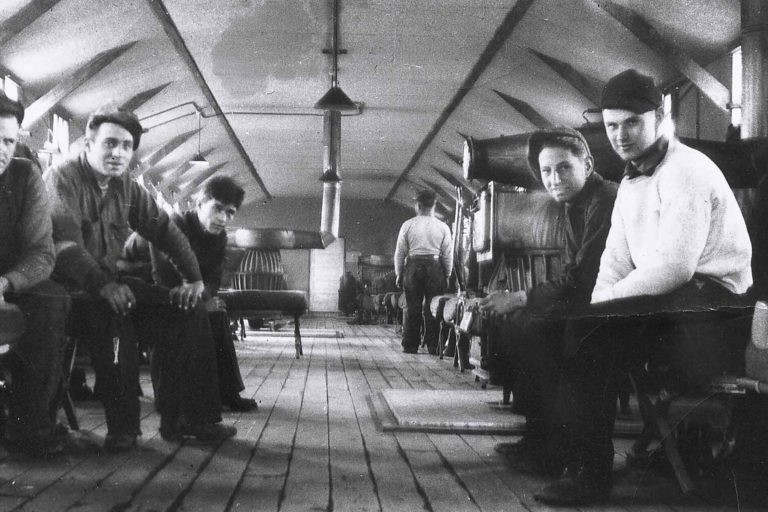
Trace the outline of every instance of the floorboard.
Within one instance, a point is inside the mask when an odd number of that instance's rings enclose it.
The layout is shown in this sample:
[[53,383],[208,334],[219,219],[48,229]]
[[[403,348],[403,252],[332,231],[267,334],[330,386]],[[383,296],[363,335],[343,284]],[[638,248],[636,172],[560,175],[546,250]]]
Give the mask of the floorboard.
[[[159,418],[154,411],[148,371],[142,372],[142,437],[136,451],[114,456],[99,450],[106,433],[102,409],[96,403],[76,403],[81,431],[74,434],[65,456],[53,461],[36,461],[0,450],[0,512],[16,510],[41,512],[160,511],[185,512],[322,510],[327,511],[545,511],[532,495],[546,483],[545,479],[515,472],[493,448],[499,442],[515,439],[502,436],[381,431],[370,405],[372,397],[384,389],[472,389],[478,386],[470,372],[459,373],[450,360],[422,354],[403,354],[393,325],[349,325],[344,319],[330,315],[305,317],[302,328],[340,330],[344,337],[303,337],[304,356],[296,361],[292,337],[261,335],[236,343],[247,396],[257,399],[259,411],[246,413],[224,412],[224,422],[238,427],[238,436],[215,446],[167,443],[158,436]],[[578,510],[665,512],[703,510],[760,510],[760,504],[736,502],[737,487],[714,500],[682,496],[671,478],[627,470],[622,454],[629,441],[617,441],[616,487],[610,502]]]

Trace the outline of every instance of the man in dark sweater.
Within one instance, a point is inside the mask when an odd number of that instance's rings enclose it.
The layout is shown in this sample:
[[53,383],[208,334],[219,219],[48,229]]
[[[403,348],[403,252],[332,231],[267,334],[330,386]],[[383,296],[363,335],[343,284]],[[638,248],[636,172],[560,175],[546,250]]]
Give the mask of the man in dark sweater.
[[[245,388],[242,379],[233,342],[225,303],[217,295],[221,282],[226,253],[227,236],[225,228],[234,216],[244,200],[244,191],[231,177],[219,176],[207,181],[197,200],[196,208],[182,214],[174,213],[171,217],[175,224],[187,237],[198,262],[205,287],[202,298],[205,302],[208,312],[215,343],[219,381],[219,390],[222,404],[234,411],[243,412],[258,409],[255,400],[241,397],[240,392]],[[165,253],[154,244],[150,244],[135,232],[126,244],[126,258],[133,263],[149,260],[151,254],[152,277],[155,283],[171,288],[183,282],[182,276]]]
[[10,396],[8,421],[5,431],[6,446],[35,457],[50,457],[61,450],[54,437],[55,409],[52,405],[60,382],[62,342],[64,335],[64,324],[70,305],[68,296],[62,287],[48,280],[54,265],[54,250],[48,201],[40,175],[28,160],[13,157],[20,125],[24,115],[24,107],[19,103],[0,94],[0,306],[6,301],[19,307],[25,315],[26,327],[21,337],[6,357],[6,362],[12,372],[13,381]]
[[562,275],[555,280],[538,285],[527,292],[495,292],[480,301],[481,310],[496,315],[510,314],[505,323],[513,337],[510,341],[519,371],[514,388],[515,407],[526,415],[526,431],[521,441],[513,444],[503,443],[497,446],[519,469],[555,474],[561,471],[566,460],[564,449],[566,441],[556,407],[557,390],[560,373],[564,322],[546,317],[556,312],[559,317],[572,306],[588,304],[596,278],[610,223],[617,185],[603,180],[594,170],[594,161],[586,141],[578,131],[563,126],[536,132],[529,139],[529,165],[554,200],[563,205],[566,239],[565,264]]
[[[43,176],[52,204],[53,237],[57,251],[55,275],[78,292],[73,303],[73,326],[79,329],[81,338],[89,342],[89,350],[96,375],[96,393],[104,405],[108,432],[104,447],[110,451],[124,451],[132,449],[140,432],[139,423],[137,331],[157,341],[154,351],[158,374],[156,404],[161,416],[160,433],[164,439],[176,441],[189,436],[201,441],[217,441],[236,434],[234,427],[219,425],[221,408],[213,343],[205,306],[201,300],[204,286],[197,261],[187,239],[144,188],[131,179],[127,170],[141,137],[142,128],[134,113],[106,107],[91,115],[86,126],[85,148],[82,153],[48,169]],[[136,279],[123,279],[117,266],[130,231],[136,231],[172,256],[184,277],[184,282],[170,290],[151,286]]]

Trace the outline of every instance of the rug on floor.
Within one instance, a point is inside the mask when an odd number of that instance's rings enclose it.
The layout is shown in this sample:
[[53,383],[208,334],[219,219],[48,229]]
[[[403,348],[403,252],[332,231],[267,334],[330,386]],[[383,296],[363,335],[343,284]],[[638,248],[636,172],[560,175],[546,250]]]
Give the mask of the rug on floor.
[[[464,390],[448,389],[442,390],[386,389],[369,398],[370,404],[382,429],[386,431],[410,431],[436,433],[465,433],[497,435],[517,435],[523,433],[526,418],[510,411],[508,407],[500,406],[501,390]],[[616,421],[616,435],[637,435],[643,427],[639,421]]]

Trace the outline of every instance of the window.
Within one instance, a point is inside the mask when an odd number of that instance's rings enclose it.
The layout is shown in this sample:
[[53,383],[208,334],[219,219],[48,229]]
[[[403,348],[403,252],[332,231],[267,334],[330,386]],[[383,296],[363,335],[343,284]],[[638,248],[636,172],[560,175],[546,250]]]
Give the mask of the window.
[[742,91],[743,87],[742,80],[742,51],[740,46],[732,52],[731,61],[732,65],[731,74],[731,125],[740,127],[742,118]]
[[70,143],[69,134],[69,121],[54,113],[52,123],[53,127],[52,132],[52,141],[56,150],[60,153],[66,154],[68,152]]
[[672,98],[672,94],[666,92],[663,96],[663,112],[665,116],[672,116],[673,104]]
[[7,76],[3,80],[3,90],[7,97],[15,101],[20,101],[20,87],[11,77]]

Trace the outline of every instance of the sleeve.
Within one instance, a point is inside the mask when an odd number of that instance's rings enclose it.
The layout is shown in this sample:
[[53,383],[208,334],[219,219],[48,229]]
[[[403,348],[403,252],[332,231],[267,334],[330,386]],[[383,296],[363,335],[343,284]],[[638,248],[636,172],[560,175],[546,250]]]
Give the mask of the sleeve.
[[224,238],[216,248],[215,259],[216,263],[210,271],[207,279],[205,283],[206,292],[211,297],[216,296],[221,285],[224,264],[226,257],[226,238]]
[[59,169],[49,169],[44,176],[44,180],[51,203],[51,214],[53,237],[56,253],[56,261],[54,271],[58,276],[75,283],[90,293],[95,295],[111,279],[100,267],[98,263],[86,249],[81,231],[82,217],[77,191],[79,187]]
[[25,194],[21,213],[19,219],[22,245],[20,257],[17,262],[5,275],[15,291],[20,291],[35,285],[49,277],[53,269],[55,259],[52,235],[52,228],[49,205],[42,180],[36,171],[30,168],[25,177]]
[[[629,274],[634,268],[626,238],[624,221],[619,207],[613,209],[610,227],[606,241],[605,248],[600,259],[599,269],[591,298],[592,304],[613,299],[613,285]],[[620,197],[615,201],[620,204]]]
[[453,260],[454,256],[453,245],[453,240],[450,228],[443,223],[444,229],[444,233],[440,250],[440,258],[446,279],[450,277],[453,269]]
[[395,271],[397,278],[402,276],[406,258],[408,253],[407,229],[408,221],[401,226],[399,232],[395,252],[394,259]]
[[187,238],[164,211],[158,207],[147,191],[134,182],[130,182],[129,189],[130,204],[129,213],[129,223],[132,228],[163,252],[168,254],[186,281],[193,282],[202,280],[198,263]]
[[613,298],[620,298],[644,295],[661,295],[669,292],[691,280],[707,241],[711,219],[712,208],[710,191],[701,180],[687,179],[684,174],[680,173],[679,179],[661,189],[661,199],[658,229],[658,245],[649,264],[633,270],[625,277],[614,284],[612,292]]

